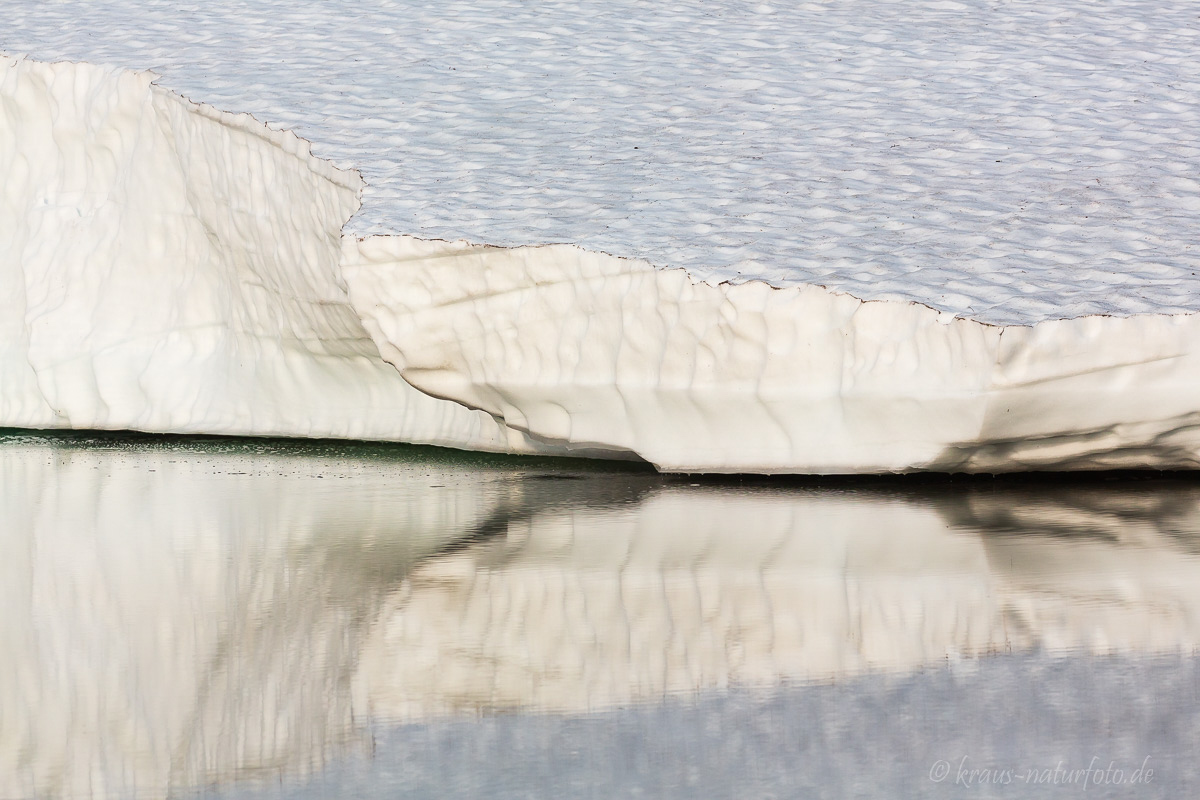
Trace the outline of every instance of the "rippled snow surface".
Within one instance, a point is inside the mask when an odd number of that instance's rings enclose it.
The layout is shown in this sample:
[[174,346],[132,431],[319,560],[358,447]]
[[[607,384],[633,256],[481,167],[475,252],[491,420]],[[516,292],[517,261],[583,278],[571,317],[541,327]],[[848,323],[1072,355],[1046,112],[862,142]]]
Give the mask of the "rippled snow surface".
[[976,2],[654,3],[627,1],[534,4],[499,0],[358,3],[275,0],[228,2],[17,2],[6,3],[0,49],[44,59],[87,60],[158,71],[164,84],[199,100],[286,126],[313,140],[317,154],[360,169],[370,186],[350,230],[356,234],[401,233],[511,245],[559,241],[683,268],[707,279],[762,277],[777,283],[817,282],[872,298],[900,297],[1000,324],[1096,312],[1175,311],[1200,307],[1200,248],[1200,10],[1187,0]]

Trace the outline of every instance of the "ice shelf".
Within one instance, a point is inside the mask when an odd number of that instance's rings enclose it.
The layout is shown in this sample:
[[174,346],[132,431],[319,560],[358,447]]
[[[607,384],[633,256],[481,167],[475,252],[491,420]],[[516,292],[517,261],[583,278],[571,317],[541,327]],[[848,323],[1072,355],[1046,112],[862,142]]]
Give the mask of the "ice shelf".
[[0,67],[0,303],[0,425],[355,438],[422,442],[477,449],[643,458],[663,471],[816,473],[1197,467],[1200,463],[1200,317],[1180,312],[1042,320],[1028,325],[995,325],[902,299],[864,300],[819,286],[700,282],[688,273],[566,245],[508,248],[389,235],[361,239],[341,232],[358,207],[361,177],[313,156],[306,141],[256,121],[191,102],[155,84],[151,73],[4,57]]

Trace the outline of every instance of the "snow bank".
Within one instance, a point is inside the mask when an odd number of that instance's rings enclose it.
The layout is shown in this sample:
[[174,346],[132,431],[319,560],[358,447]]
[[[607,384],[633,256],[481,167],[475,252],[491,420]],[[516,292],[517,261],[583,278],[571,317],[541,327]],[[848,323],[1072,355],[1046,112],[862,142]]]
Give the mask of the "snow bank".
[[1146,315],[1122,319],[1096,316],[1009,327],[991,326],[905,301],[866,302],[814,286],[777,289],[760,282],[712,285],[694,282],[686,273],[563,246],[510,249],[379,236],[348,247],[343,266],[351,297],[384,355],[415,387],[489,412],[544,442],[630,450],[666,471],[843,473],[915,470],[1004,471],[1028,469],[1195,468],[1200,462],[1200,316]]
[[91,66],[0,58],[0,321],[0,425],[387,439],[450,444],[490,450],[533,450],[521,435],[506,431],[488,416],[417,393],[383,362],[348,302],[337,273],[341,227],[357,208],[361,179],[311,155],[307,143],[291,134],[271,130],[247,115],[234,115],[188,101],[154,84],[154,75]]
[[1097,316],[1002,328],[907,301],[863,301],[819,287],[695,282],[687,273],[562,245],[510,249],[398,237],[342,237],[342,227],[357,208],[361,179],[313,156],[303,139],[191,102],[153,84],[153,76],[92,66],[4,59],[0,63],[0,316],[0,425],[384,439],[517,452],[557,452],[643,458],[665,471],[840,473],[921,470],[984,470],[1200,467],[1200,316],[1150,314],[1119,319]]

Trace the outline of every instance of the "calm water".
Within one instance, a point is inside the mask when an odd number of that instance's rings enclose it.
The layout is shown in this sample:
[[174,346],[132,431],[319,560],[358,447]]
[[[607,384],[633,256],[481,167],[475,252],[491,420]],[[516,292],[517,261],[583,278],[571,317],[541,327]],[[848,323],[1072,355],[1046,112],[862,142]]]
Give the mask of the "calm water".
[[1013,480],[719,481],[659,476],[636,466],[490,457],[411,447],[163,437],[30,435],[0,434],[0,797],[504,797],[1183,797],[1200,788],[1200,480],[1183,477]]

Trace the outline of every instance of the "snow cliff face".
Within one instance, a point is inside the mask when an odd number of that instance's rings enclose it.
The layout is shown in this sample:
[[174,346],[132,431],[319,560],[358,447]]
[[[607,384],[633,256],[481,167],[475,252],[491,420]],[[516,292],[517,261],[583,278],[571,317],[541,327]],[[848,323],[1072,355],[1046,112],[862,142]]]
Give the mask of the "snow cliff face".
[[152,75],[77,64],[53,64],[0,59],[0,296],[0,425],[393,439],[503,450],[529,450],[532,446],[485,415],[417,393],[381,360],[338,280],[341,227],[357,208],[362,179],[312,156],[307,143],[291,134],[271,130],[247,115],[233,115],[193,103],[154,84]]
[[1002,471],[1024,469],[1195,468],[1200,462],[1200,316],[1149,314],[1120,319],[1096,316],[1001,328],[907,301],[864,301],[820,287],[698,283],[686,273],[562,245],[510,249],[391,236],[357,240],[340,232],[356,208],[361,179],[312,156],[306,142],[253,120],[195,104],[153,84],[151,75],[89,66],[6,59],[0,62],[0,167],[8,178],[0,192],[0,284],[7,310],[0,318],[0,425],[359,438],[421,442],[487,450],[570,453],[642,458],[667,471],[837,473],[924,470]]
[[343,261],[351,296],[385,357],[417,388],[485,410],[544,441],[630,449],[665,471],[866,473],[903,470],[1002,471],[1038,468],[1196,467],[1200,462],[1200,317],[1155,315],[1126,318],[1088,317],[998,328],[903,301],[867,302],[812,286],[777,289],[756,281],[739,285],[696,283],[686,273],[563,246],[510,249],[378,236],[357,244]]

